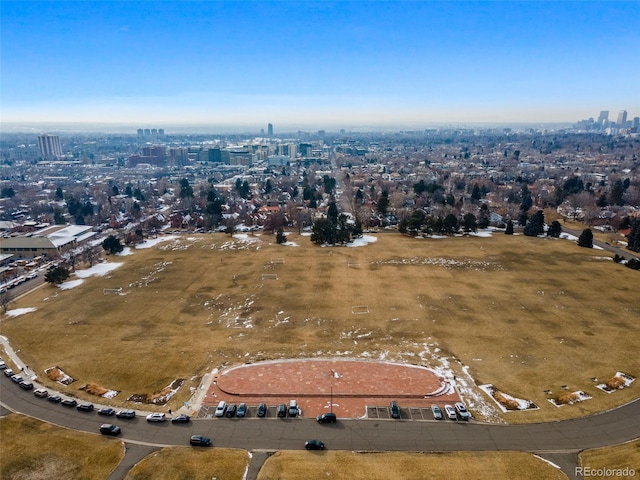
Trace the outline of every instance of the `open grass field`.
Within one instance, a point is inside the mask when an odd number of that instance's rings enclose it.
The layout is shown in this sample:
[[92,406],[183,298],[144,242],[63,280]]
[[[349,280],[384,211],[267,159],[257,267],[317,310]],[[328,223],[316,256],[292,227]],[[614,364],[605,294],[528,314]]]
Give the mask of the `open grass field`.
[[0,419],[0,437],[2,441],[2,448],[0,452],[0,477],[4,480],[84,479],[104,480],[119,463],[124,456],[124,444],[116,439],[69,430],[17,414],[11,414]]
[[309,480],[330,478],[336,480],[411,480],[418,479],[451,480],[476,478],[483,479],[556,480],[567,479],[566,475],[554,467],[530,454],[510,452],[497,453],[493,452],[484,453],[468,452],[434,453],[363,453],[331,451],[319,452],[291,451],[282,451],[275,454],[266,461],[258,476],[258,480],[287,479],[305,479]]
[[601,479],[629,478],[640,476],[640,441],[635,441],[624,444],[597,449],[588,450],[581,452],[579,456],[579,462],[581,467],[596,470],[620,470],[631,469],[634,473],[629,474],[628,472],[621,475],[615,472],[610,472],[602,471],[603,475],[590,475],[590,478]]
[[[606,252],[578,247],[570,241],[495,234],[490,238],[414,239],[386,232],[376,242],[357,248],[313,246],[307,237],[289,236],[298,246],[276,245],[274,236],[235,238],[222,234],[179,237],[127,256],[107,257],[107,261],[124,263],[106,276],[87,278],[82,285],[66,291],[48,285],[11,305],[11,309],[34,307],[37,311],[1,320],[0,331],[42,380],[46,369],[56,365],[77,381],[60,389],[97,402],[79,387],[90,383],[120,392],[114,399],[99,401],[123,406],[130,395],[159,393],[178,378],[186,381],[165,409],[179,406],[192,395],[189,387],[197,387],[203,374],[226,365],[270,359],[340,356],[401,361],[450,370],[470,387],[462,392],[476,415],[485,413],[478,402],[494,403],[472,386],[469,374],[477,384],[490,383],[507,394],[536,402],[540,410],[502,414],[508,422],[528,422],[575,417],[613,407],[637,398],[640,383],[608,395],[594,387],[619,371],[637,378],[640,370],[637,341],[640,331],[640,273],[613,263]],[[555,407],[546,398],[579,389],[594,398],[577,404]],[[104,295],[103,289],[122,287],[122,295]]]
[[249,461],[248,452],[234,449],[174,447],[162,449],[145,458],[133,467],[124,480],[173,480],[178,479],[201,480],[210,480],[214,478],[221,480],[243,480]]

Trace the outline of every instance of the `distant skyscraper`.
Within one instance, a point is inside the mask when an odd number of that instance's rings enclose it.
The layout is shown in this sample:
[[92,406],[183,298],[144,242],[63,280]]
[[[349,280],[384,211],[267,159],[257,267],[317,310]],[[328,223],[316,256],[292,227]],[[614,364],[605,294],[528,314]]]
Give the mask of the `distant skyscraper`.
[[138,130],[137,128],[137,136],[140,137],[144,136],[144,132],[143,129],[139,128]]
[[621,110],[618,115],[617,122],[616,122],[619,127],[623,127],[626,126],[627,118],[627,111],[625,110]]
[[58,136],[53,136],[44,134],[39,136],[38,137],[38,142],[41,155],[42,158],[49,159],[57,158],[62,156],[61,144]]
[[598,118],[598,122],[601,126],[604,123],[608,122],[609,112],[610,111],[600,111],[600,113]]
[[632,127],[638,129],[640,128],[640,117],[635,117],[633,118]]
[[273,126],[270,122],[268,125],[267,134],[269,138],[272,138],[273,136]]

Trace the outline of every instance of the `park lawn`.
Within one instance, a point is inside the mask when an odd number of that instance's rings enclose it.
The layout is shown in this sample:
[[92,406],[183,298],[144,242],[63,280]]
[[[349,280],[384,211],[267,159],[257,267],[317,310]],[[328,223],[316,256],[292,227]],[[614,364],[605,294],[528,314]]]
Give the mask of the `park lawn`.
[[124,444],[116,439],[67,429],[17,414],[11,414],[0,418],[0,437],[2,441],[2,448],[0,452],[0,478],[7,480],[30,479],[87,479],[104,480],[117,466],[124,456]]
[[162,449],[146,457],[133,467],[126,476],[124,480],[172,480],[176,479],[207,480],[214,478],[221,480],[242,480],[249,463],[249,456],[247,451],[233,449],[172,447]]
[[554,467],[528,453],[512,452],[492,452],[408,453],[362,453],[338,451],[311,452],[301,451],[280,451],[268,458],[258,475],[258,480],[285,479],[304,479],[309,480],[330,478],[336,480],[395,480],[434,479],[451,480],[475,478],[498,479],[516,478],[520,480],[557,479],[567,479],[566,475]]
[[[604,410],[637,398],[637,385],[607,395],[596,388],[593,379],[608,380],[618,371],[637,377],[640,370],[640,358],[634,353],[640,326],[640,293],[637,288],[638,272],[613,263],[604,251],[580,248],[570,241],[495,234],[492,238],[464,237],[441,239],[415,239],[385,232],[373,243],[358,248],[314,246],[307,237],[289,234],[288,239],[299,246],[276,245],[274,236],[247,236],[239,239],[220,234],[179,237],[127,256],[106,258],[124,265],[104,277],[89,277],[81,286],[65,291],[49,285],[16,302],[11,308],[37,307],[35,312],[7,319],[0,324],[0,334],[7,336],[27,364],[42,376],[45,369],[56,365],[77,380],[68,387],[55,386],[71,394],[96,401],[78,388],[90,382],[120,392],[113,400],[100,402],[124,406],[129,395],[158,392],[178,378],[186,381],[168,406],[174,408],[190,398],[189,387],[197,387],[203,374],[213,369],[241,363],[284,358],[332,357],[380,359],[440,367],[443,358],[456,376],[468,371],[478,383],[491,383],[507,394],[536,402],[540,410],[508,413],[502,416],[511,423],[568,418]],[[559,409],[547,401],[545,390],[563,394],[565,384],[569,390],[583,390],[594,399]],[[103,288],[121,288],[123,295],[104,295]]]
[[585,450],[579,454],[579,465],[584,468],[587,467],[593,470],[621,470],[630,469],[635,473],[619,475],[614,472],[608,472],[612,475],[590,475],[590,478],[599,479],[629,478],[640,476],[640,440],[635,440],[624,444],[595,449]]

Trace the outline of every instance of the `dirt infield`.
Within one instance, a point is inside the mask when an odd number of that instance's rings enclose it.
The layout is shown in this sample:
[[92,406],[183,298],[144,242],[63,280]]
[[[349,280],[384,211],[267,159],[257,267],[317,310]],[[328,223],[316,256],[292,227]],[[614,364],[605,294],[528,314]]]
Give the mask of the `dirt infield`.
[[461,400],[451,380],[439,376],[433,371],[423,367],[383,362],[348,360],[324,360],[309,359],[299,360],[264,362],[233,367],[220,373],[210,387],[203,404],[211,406],[222,400],[235,403],[245,402],[252,406],[264,401],[268,405],[287,403],[292,399],[296,400],[305,417],[312,417],[330,410],[330,399],[333,398],[333,410],[340,418],[356,418],[366,416],[366,406],[386,406],[393,400],[406,407],[428,407],[434,403],[444,404]]

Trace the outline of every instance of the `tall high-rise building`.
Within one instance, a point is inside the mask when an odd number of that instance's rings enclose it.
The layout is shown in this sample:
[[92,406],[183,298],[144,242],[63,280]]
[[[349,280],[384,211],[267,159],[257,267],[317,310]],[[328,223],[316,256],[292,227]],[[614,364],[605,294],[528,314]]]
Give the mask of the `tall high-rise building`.
[[60,140],[58,136],[44,134],[38,136],[38,141],[41,157],[45,159],[52,159],[57,158],[62,156],[62,152]]
[[267,134],[268,138],[272,138],[273,136],[273,126],[270,122],[268,125]]
[[609,115],[609,111],[600,111],[600,113],[598,119],[598,124],[602,125],[607,122],[608,122]]
[[626,126],[627,118],[627,111],[625,110],[621,110],[618,115],[616,124],[617,122],[618,127],[624,127]]

